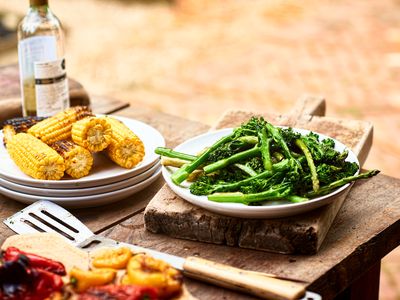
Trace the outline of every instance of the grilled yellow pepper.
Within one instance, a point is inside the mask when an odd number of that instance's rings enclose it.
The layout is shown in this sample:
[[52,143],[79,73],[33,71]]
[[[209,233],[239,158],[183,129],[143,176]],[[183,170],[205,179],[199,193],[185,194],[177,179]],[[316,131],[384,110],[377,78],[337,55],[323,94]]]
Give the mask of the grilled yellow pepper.
[[161,296],[166,297],[175,294],[181,290],[182,282],[183,279],[181,273],[162,260],[159,260],[145,254],[138,254],[129,259],[126,275],[122,279],[122,284],[133,284],[141,286],[151,286],[157,288]]
[[110,283],[115,279],[116,274],[116,270],[110,269],[96,269],[89,271],[82,270],[76,267],[71,269],[69,274],[74,288],[77,292],[82,292],[88,289],[89,287],[103,285]]
[[93,257],[92,265],[97,268],[103,268],[122,269],[126,267],[130,258],[132,257],[132,253],[130,249],[125,247],[121,247],[114,249],[106,249]]

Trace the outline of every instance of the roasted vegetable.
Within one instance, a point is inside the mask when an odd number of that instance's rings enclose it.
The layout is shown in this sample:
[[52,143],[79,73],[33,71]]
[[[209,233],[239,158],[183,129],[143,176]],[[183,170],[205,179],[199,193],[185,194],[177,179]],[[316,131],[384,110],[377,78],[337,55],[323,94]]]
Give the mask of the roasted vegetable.
[[45,117],[29,116],[27,117],[23,117],[10,119],[5,121],[3,124],[3,142],[5,146],[11,138],[16,134],[21,132],[26,133],[28,129],[37,123],[45,119]]
[[122,269],[126,267],[130,258],[132,257],[132,253],[130,249],[125,247],[121,247],[119,248],[115,248],[105,249],[98,254],[93,257],[92,261],[92,265],[97,268],[103,268]]
[[107,120],[111,126],[112,131],[110,143],[106,150],[106,152],[112,161],[116,163],[120,166],[126,168],[132,168],[142,161],[144,157],[145,153],[143,142],[124,124],[120,121],[116,119],[111,117],[106,117]]
[[[15,256],[17,250],[13,249],[8,252],[8,248],[5,253],[9,252],[10,256],[3,253],[0,266],[0,299],[11,300],[40,300],[47,299],[54,293],[60,292],[64,284],[60,275],[45,270],[50,264],[44,263],[47,259],[28,253],[21,253]],[[35,262],[31,261],[31,257]],[[54,264],[50,267],[53,268]]]
[[63,276],[67,274],[64,266],[62,263],[40,256],[35,254],[29,253],[22,251],[17,248],[13,247],[8,247],[2,254],[2,258],[6,261],[15,261],[19,259],[21,255],[26,257],[29,261],[30,267],[40,269],[56,274]]
[[92,112],[88,107],[82,106],[75,106],[58,113],[57,114],[38,123],[28,129],[28,133],[36,137],[42,141],[47,144],[52,144],[57,141],[62,140],[71,139],[71,134],[72,124],[84,118],[89,116],[93,116]]
[[262,118],[253,117],[249,121],[234,129],[232,133],[223,137],[197,156],[180,153],[168,148],[157,148],[155,152],[163,156],[180,160],[175,165],[180,168],[171,175],[172,181],[178,185],[200,169],[205,173],[196,178],[189,188],[192,194],[199,195],[207,195],[209,200],[220,202],[236,202],[255,205],[268,200],[283,200],[293,202],[302,202],[315,197],[327,194],[339,187],[355,180],[372,177],[380,172],[375,170],[358,175],[354,175],[358,170],[358,165],[354,162],[345,161],[348,155],[347,150],[340,153],[335,150],[335,143],[333,139],[320,140],[318,135],[312,132],[302,135],[289,128],[285,129],[273,126]]
[[74,290],[78,292],[82,292],[93,286],[98,286],[108,284],[112,282],[115,278],[116,274],[116,270],[112,269],[95,269],[88,271],[82,270],[76,267],[71,269],[69,274],[73,285]]
[[72,126],[72,140],[77,144],[93,152],[98,152],[103,150],[109,145],[111,138],[111,127],[105,118],[89,117],[76,122]]
[[67,140],[58,141],[50,146],[59,153],[63,157],[65,165],[65,172],[73,178],[80,178],[88,175],[93,165],[93,157],[92,153],[88,150]]
[[170,296],[180,292],[181,290],[183,277],[181,273],[162,260],[159,260],[145,254],[138,254],[130,258],[127,268],[127,273],[122,280],[122,284],[132,284],[142,286],[149,286],[157,288],[158,291],[161,298]]
[[7,143],[7,150],[10,156],[17,166],[26,174],[36,179],[53,180],[58,180],[63,177],[65,169],[64,159],[53,149],[33,136],[26,133],[18,133]]

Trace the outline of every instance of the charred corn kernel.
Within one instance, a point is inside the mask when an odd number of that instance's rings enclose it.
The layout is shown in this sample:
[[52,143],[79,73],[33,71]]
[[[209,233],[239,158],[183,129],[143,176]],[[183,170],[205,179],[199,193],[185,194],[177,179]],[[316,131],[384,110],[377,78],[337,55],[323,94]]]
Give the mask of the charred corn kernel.
[[122,269],[126,267],[130,258],[132,257],[132,253],[130,249],[125,247],[119,247],[121,248],[109,249],[105,249],[93,257],[92,261],[92,265],[97,268],[103,268]]
[[63,157],[65,164],[65,172],[73,178],[80,178],[88,175],[93,165],[93,157],[92,153],[88,150],[67,140],[61,140],[63,141],[58,141],[50,146],[59,153]]
[[132,168],[142,161],[145,154],[145,151],[143,143],[127,126],[120,121],[110,117],[106,117],[107,120],[111,126],[112,131],[110,144],[107,148],[106,151],[110,159],[122,167],[127,168]]
[[133,284],[141,286],[151,286],[157,288],[162,297],[166,297],[175,294],[181,290],[183,277],[181,273],[162,260],[159,260],[145,254],[138,254],[129,259],[126,275],[122,279],[121,284]]
[[116,270],[110,269],[96,269],[88,271],[82,270],[74,266],[69,273],[72,285],[74,289],[78,292],[82,292],[86,290],[91,287],[95,286],[104,285],[110,283],[115,279],[116,275]]
[[31,127],[37,123],[45,119],[45,117],[29,116],[27,117],[23,117],[15,118],[7,120],[3,123],[3,139],[4,145],[6,145],[13,135],[23,132],[25,133]]
[[26,133],[18,133],[11,138],[7,145],[7,150],[10,156],[17,166],[26,174],[36,179],[53,180],[58,180],[63,177],[65,168],[64,160],[55,150],[36,138]]
[[73,124],[72,129],[72,140],[77,144],[93,152],[98,152],[103,150],[109,145],[111,138],[111,127],[105,118],[90,117],[81,120]]
[[47,144],[51,144],[57,141],[62,140],[71,139],[71,134],[72,124],[88,116],[93,116],[92,112],[88,107],[80,106],[75,106],[58,113],[52,117],[46,119],[42,121],[31,127],[28,131],[28,133],[33,135]]

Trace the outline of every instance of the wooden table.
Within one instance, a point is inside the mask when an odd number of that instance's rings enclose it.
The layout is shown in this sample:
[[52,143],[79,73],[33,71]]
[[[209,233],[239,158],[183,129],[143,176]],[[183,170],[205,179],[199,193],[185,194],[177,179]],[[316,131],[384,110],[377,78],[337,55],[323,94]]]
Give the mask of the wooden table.
[[[281,255],[258,251],[179,240],[146,232],[144,228],[143,211],[146,205],[163,184],[161,178],[148,188],[118,203],[96,208],[71,211],[96,233],[122,241],[136,244],[181,256],[196,255],[219,262],[242,268],[301,279],[307,282],[307,288],[320,294],[326,299],[378,299],[380,260],[400,243],[400,180],[383,175],[379,175],[372,179],[355,183],[317,255],[307,256]],[[158,129],[166,138],[167,146],[172,147],[192,136],[205,132],[209,126],[179,117],[165,114],[140,107],[130,107],[117,112],[117,115],[135,118],[145,122]],[[187,279],[188,286],[193,295],[201,299],[256,299],[254,298]],[[23,205],[0,196],[0,217],[2,220],[23,207]],[[0,228],[0,242],[13,233],[1,223]]]

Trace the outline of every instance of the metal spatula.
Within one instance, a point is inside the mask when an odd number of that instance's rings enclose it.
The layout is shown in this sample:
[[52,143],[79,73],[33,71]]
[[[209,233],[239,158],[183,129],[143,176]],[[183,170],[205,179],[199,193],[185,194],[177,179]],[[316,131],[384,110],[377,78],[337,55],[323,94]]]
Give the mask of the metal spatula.
[[69,212],[56,204],[51,202],[42,200],[31,205],[5,220],[4,223],[14,231],[19,234],[43,232],[51,232],[60,234],[68,241],[72,244],[83,249],[92,250],[99,247],[109,247],[124,246],[129,248],[136,252],[144,252],[156,258],[161,259],[167,262],[177,269],[181,270],[186,276],[227,288],[238,290],[242,292],[252,294],[267,299],[313,299],[318,300],[322,298],[319,295],[305,290],[304,285],[299,283],[299,280],[284,280],[280,277],[274,275],[259,272],[247,271],[210,261],[197,257],[190,257],[184,258],[133,245],[115,241],[110,239],[94,235],[87,227]]

